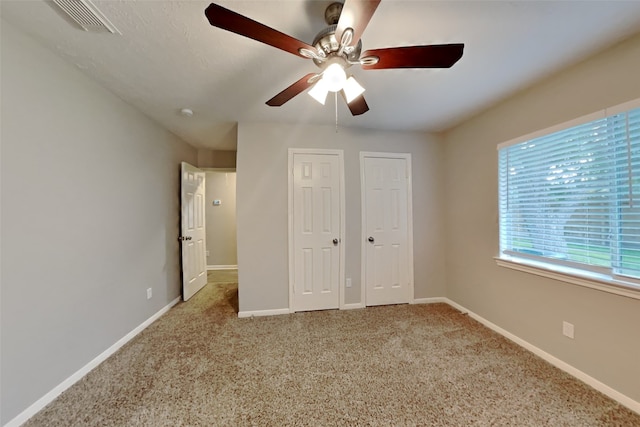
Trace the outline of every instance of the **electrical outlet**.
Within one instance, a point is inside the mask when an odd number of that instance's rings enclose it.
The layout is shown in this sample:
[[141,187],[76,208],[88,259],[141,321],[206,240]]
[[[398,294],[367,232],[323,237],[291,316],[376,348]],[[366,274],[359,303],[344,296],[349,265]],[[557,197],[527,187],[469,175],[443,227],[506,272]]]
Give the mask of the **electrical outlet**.
[[574,325],[568,322],[564,321],[563,320],[562,329],[563,335],[569,338],[574,339]]
[[351,288],[352,286],[352,282],[351,278],[347,278],[346,281],[346,288]]
[[147,299],[151,299],[152,297],[152,288],[147,288]]

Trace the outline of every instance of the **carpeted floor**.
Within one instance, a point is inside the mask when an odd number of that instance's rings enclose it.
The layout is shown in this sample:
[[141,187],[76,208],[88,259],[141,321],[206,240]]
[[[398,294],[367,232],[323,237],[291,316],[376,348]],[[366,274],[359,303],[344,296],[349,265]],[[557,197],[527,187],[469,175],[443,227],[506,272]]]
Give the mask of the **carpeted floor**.
[[30,420],[25,426],[415,426],[640,426],[640,417],[445,304],[388,306],[349,311],[327,311],[248,319],[237,319],[237,288],[233,271],[211,278],[225,283],[211,283],[188,302],[179,304]]

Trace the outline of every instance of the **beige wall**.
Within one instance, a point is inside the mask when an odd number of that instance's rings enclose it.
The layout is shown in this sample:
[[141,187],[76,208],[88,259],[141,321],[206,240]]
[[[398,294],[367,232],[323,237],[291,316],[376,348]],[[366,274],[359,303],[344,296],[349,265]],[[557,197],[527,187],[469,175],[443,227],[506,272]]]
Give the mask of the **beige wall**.
[[237,201],[240,311],[247,311],[288,308],[288,181],[287,177],[288,147],[344,149],[346,205],[345,277],[351,277],[354,285],[346,290],[346,303],[360,303],[361,263],[360,159],[359,151],[406,152],[412,154],[414,239],[414,278],[416,298],[443,296],[445,291],[442,215],[442,192],[443,186],[442,147],[436,137],[420,133],[384,132],[348,129],[340,129],[337,134],[333,126],[300,126],[269,124],[243,124],[239,125]]
[[197,167],[202,168],[236,168],[236,151],[227,151],[204,149],[200,148],[197,152]]
[[[181,161],[196,162],[196,150],[103,88],[80,72],[3,21],[1,28],[2,142],[1,179],[1,385],[2,395],[0,424],[4,425],[180,295],[181,285],[178,236],[180,219],[179,182]],[[146,299],[146,288],[153,288],[153,299]]]
[[[445,135],[446,187],[447,296],[492,322],[619,391],[640,402],[640,301],[498,267],[492,258],[498,254],[497,143],[611,106],[640,97],[640,35],[624,43],[544,81],[457,127]],[[562,320],[575,324],[575,339],[571,340],[561,335]]]
[[[236,226],[236,172],[226,171],[206,171],[205,191],[206,239],[206,244],[208,252],[207,266],[224,266],[237,265]],[[213,203],[216,199],[222,202],[216,207]]]

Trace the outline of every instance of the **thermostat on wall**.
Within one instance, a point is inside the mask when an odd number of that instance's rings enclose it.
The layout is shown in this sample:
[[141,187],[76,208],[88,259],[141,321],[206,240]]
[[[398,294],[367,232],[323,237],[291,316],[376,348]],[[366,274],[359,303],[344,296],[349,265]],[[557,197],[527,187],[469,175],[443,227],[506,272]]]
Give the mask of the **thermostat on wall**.
[[217,199],[213,201],[213,205],[216,206],[220,206],[222,202],[220,201],[222,200]]

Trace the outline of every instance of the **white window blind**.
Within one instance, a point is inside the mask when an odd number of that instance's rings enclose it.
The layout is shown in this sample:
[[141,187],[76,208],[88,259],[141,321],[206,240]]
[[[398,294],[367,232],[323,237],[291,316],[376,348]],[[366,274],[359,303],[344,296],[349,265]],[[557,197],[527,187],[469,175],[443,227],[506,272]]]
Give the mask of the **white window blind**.
[[620,276],[640,278],[640,107],[499,149],[499,181],[500,249],[503,254],[545,261]]

